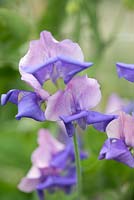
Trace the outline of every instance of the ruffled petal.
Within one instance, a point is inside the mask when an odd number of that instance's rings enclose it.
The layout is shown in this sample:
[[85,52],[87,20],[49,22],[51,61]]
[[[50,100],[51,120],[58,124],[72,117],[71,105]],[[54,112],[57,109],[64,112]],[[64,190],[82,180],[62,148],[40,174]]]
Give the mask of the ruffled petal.
[[60,120],[59,116],[63,115],[63,114],[68,116],[68,115],[72,114],[72,107],[71,102],[72,104],[72,98],[71,94],[63,91],[59,91],[57,92],[53,95],[48,98],[47,107],[45,113],[47,120],[56,121],[56,120]]
[[32,161],[33,165],[39,168],[46,168],[50,167],[50,162],[53,156],[64,149],[65,148],[64,144],[61,143],[53,137],[49,131],[45,129],[40,129],[40,131],[38,133],[38,141],[39,147],[33,152],[32,157]]
[[66,90],[66,92],[73,94],[72,95],[75,106],[75,109],[78,111],[86,110],[90,109],[94,107],[100,102],[101,96],[100,86],[97,81],[97,80],[90,78],[89,78],[86,76],[81,76],[73,78],[67,85]]
[[[31,41],[29,49],[27,53],[20,61],[19,67],[21,75],[22,75],[22,79],[29,83],[32,87],[36,88],[36,89],[40,87],[40,84],[43,84],[43,82],[50,78],[54,83],[58,77],[63,77],[64,81],[67,83],[75,74],[88,67],[92,65],[92,63],[85,63],[83,62],[84,58],[82,51],[78,44],[73,42],[70,40],[64,40],[59,42],[53,38],[53,37],[50,32],[44,31],[40,33],[40,39],[38,40]],[[30,74],[28,76],[28,73],[32,73]],[[64,69],[67,68],[69,69]],[[56,75],[55,73],[56,70]]]
[[134,64],[119,63],[116,63],[117,71],[119,78],[123,78],[122,77],[131,82],[134,82]]
[[110,138],[111,139],[107,139],[104,144],[100,152],[99,159],[102,159],[115,160],[119,162],[123,163],[128,166],[133,168],[134,166],[134,158],[131,154],[124,142],[124,141],[120,139]]

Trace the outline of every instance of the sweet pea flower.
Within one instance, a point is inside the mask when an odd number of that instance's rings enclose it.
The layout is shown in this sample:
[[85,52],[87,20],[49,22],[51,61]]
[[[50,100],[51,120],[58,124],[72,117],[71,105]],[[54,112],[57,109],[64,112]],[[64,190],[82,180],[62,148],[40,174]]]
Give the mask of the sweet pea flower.
[[134,117],[124,112],[120,112],[119,117],[110,122],[106,128],[106,131],[108,138],[105,142],[100,152],[99,159],[108,159],[108,160],[112,159],[125,164],[129,166],[130,167],[134,167],[134,157],[131,151],[134,147]]
[[2,94],[1,99],[1,105],[5,105],[8,102],[10,102],[17,105],[18,107],[18,114],[16,115],[16,119],[18,120],[22,118],[22,117],[26,117],[34,119],[38,121],[45,121],[45,116],[44,112],[41,107],[41,106],[46,100],[48,96],[48,94],[47,92],[44,96],[44,100],[37,92],[27,91],[14,89],[9,91],[8,90],[7,94]]
[[[59,188],[63,190],[68,194],[71,190],[72,186],[76,184],[77,178],[76,179],[75,158],[74,151],[72,145],[74,144],[70,143],[64,144],[55,139],[49,131],[45,129],[41,129],[38,133],[38,143],[39,147],[34,151],[31,158],[32,158],[32,166],[30,170],[27,175],[23,178],[22,179],[18,186],[18,187],[21,191],[26,192],[28,193],[33,191],[37,191],[40,200],[44,200],[44,190],[52,191],[51,190],[55,191],[58,187]],[[85,155],[82,151],[80,155],[82,160],[84,157],[85,159]]]
[[[43,31],[40,35],[40,39],[38,40],[31,41],[30,44],[29,49],[27,53],[20,61],[19,68],[20,68],[20,72],[22,76],[22,79],[26,81],[26,82],[33,82],[33,78],[36,83],[36,85],[41,84],[42,86],[46,80],[50,79],[55,83],[58,78],[62,77],[65,83],[68,83],[72,78],[75,74],[93,65],[93,63],[89,62],[84,62],[84,57],[81,49],[77,43],[75,43],[68,39],[59,42],[59,41],[55,40],[51,34],[51,33],[47,31]],[[29,80],[30,77],[30,81]]]
[[118,62],[120,63],[116,63],[117,72],[120,79],[121,77],[122,79],[122,77],[131,82],[134,82],[134,64],[130,64],[122,63]]
[[87,124],[90,125],[90,124],[94,124],[99,122],[103,122],[106,124],[104,126],[111,120],[113,119],[113,116],[105,115],[102,114],[91,110],[93,108],[98,104],[101,98],[101,95],[100,86],[97,81],[97,80],[90,78],[86,76],[77,76],[79,77],[74,77],[66,86],[65,90],[63,91],[61,90],[57,92],[53,95],[49,97],[45,114],[47,119],[52,121],[63,120],[64,123],[68,134],[70,137],[74,135],[75,130],[74,123],[77,122],[79,126],[83,129],[85,129]]

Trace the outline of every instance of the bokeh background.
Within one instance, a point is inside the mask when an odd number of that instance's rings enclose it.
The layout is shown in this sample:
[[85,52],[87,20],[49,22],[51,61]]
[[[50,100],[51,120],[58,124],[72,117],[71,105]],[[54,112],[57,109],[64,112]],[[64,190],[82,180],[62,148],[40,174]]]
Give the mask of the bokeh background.
[[[124,98],[134,100],[134,84],[128,82],[122,79],[118,80],[115,64],[118,61],[129,63],[134,63],[134,0],[43,0],[0,0],[0,94],[5,93],[12,88],[25,89],[31,89],[25,83],[20,80],[20,75],[18,69],[18,64],[20,59],[27,51],[30,40],[39,38],[39,33],[43,30],[50,30],[57,40],[68,38],[78,42],[83,50],[85,56],[85,60],[94,62],[94,67],[86,71],[90,77],[96,77],[101,85],[102,93],[102,100],[98,109],[104,112],[109,95],[114,92]],[[0,108],[0,200],[37,200],[36,193],[28,194],[22,193],[17,189],[17,185],[22,177],[26,174],[31,165],[30,158],[31,153],[37,145],[36,139],[37,137],[37,132],[40,127],[48,128],[56,135],[58,131],[54,123],[41,123],[28,119],[23,119],[17,122],[14,117],[17,112],[16,106],[9,103],[8,105]],[[81,200],[134,200],[134,170],[127,167],[122,164],[111,161],[98,161],[97,157],[100,149],[106,137],[105,134],[97,132],[92,128],[88,128],[82,137],[83,139],[84,148],[88,151],[90,156],[88,160],[82,162],[83,170],[83,196]],[[59,198],[66,200],[73,200],[75,195],[65,196],[62,192],[58,192],[52,195],[47,193],[46,200],[59,200]]]

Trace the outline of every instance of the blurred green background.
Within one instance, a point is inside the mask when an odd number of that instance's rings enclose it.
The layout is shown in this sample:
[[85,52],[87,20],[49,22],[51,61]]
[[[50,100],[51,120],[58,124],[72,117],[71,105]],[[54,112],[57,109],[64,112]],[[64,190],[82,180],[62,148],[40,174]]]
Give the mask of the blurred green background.
[[[101,84],[102,94],[102,100],[99,107],[101,111],[105,110],[107,100],[109,95],[114,92],[118,93],[122,97],[134,99],[134,85],[122,79],[118,79],[116,72],[115,64],[117,61],[129,63],[134,63],[134,0],[43,0],[0,0],[0,94],[4,93],[13,88],[24,89],[28,89],[27,85],[21,81],[18,69],[18,64],[21,57],[27,52],[28,46],[30,40],[39,38],[40,31],[45,30],[50,30],[57,40],[61,40],[67,38],[71,39],[79,43],[85,55],[85,60],[94,62],[94,67],[86,71],[90,77],[96,77]],[[16,106],[9,104],[4,107],[0,107],[0,196],[0,200],[29,200],[27,199],[36,200],[37,198],[36,193],[28,194],[24,194],[17,189],[17,185],[22,177],[25,175],[31,165],[30,158],[31,153],[37,145],[36,140],[36,133],[40,127],[48,127],[56,135],[56,126],[52,123],[41,123],[28,119],[23,119],[17,122],[14,117],[17,112]],[[98,132],[89,127],[83,135],[84,143],[84,148],[89,152],[90,158],[82,162],[83,168],[83,196],[81,200],[134,200],[134,170],[113,161],[98,161],[97,158],[101,147],[105,139],[105,135]],[[46,194],[46,200],[59,200],[59,198],[66,200],[73,200],[75,195],[65,197],[62,192],[58,192],[54,195]]]

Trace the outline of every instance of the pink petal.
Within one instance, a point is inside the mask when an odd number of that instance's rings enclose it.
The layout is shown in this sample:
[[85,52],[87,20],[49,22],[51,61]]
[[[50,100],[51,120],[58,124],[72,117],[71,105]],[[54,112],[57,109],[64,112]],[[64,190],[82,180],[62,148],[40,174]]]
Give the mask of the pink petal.
[[106,108],[106,113],[112,113],[119,110],[122,110],[123,106],[125,106],[128,102],[125,100],[121,98],[116,94],[113,93],[109,98],[108,101]]
[[48,98],[47,108],[46,109],[45,113],[46,119],[53,121],[60,120],[59,117],[60,116],[64,114],[64,115],[68,115],[72,114],[72,111],[73,105],[71,105],[72,99],[71,101],[72,97],[72,96],[70,92],[59,91],[57,92],[53,95]]
[[44,129],[41,129],[38,134],[38,141],[39,147],[33,152],[32,157],[32,161],[35,166],[41,168],[45,168],[49,167],[51,159],[52,159],[52,156],[58,152],[63,150],[64,149],[64,145],[55,139],[48,130]]
[[37,185],[39,184],[40,180],[40,178],[41,174],[39,169],[34,166],[30,169],[30,170],[26,176],[27,177],[22,178],[22,179],[19,184],[18,187],[21,191],[27,192],[31,192],[35,190]]
[[80,76],[72,79],[68,84],[66,90],[68,92],[70,91],[72,93],[72,97],[75,99],[75,103],[79,110],[86,110],[90,109],[94,107],[100,102],[101,96],[100,86],[97,81],[96,79],[89,78],[86,76]]
[[128,146],[133,147],[134,147],[134,117],[124,113],[124,120],[123,118],[124,122],[123,120],[124,123],[123,134],[125,138],[125,142]]
[[114,138],[121,139],[120,136],[121,133],[120,120],[119,118],[112,120],[108,125],[106,128],[106,132],[109,138]]
[[125,140],[126,145],[132,147],[134,147],[134,117],[123,112],[121,112],[118,119],[113,120],[107,127],[106,130],[107,134],[109,138],[116,138]]
[[[20,68],[20,73],[24,72],[28,66],[34,68],[38,66],[42,66],[48,59],[53,58],[59,56],[66,56],[71,58],[76,59],[79,61],[83,61],[84,60],[82,51],[78,44],[76,43],[74,43],[70,40],[64,40],[60,42],[54,39],[50,32],[44,31],[40,33],[40,39],[31,41],[30,44],[29,49],[26,55],[21,59],[19,64]],[[24,75],[22,75],[24,80],[25,79],[26,79]],[[37,85],[37,82],[36,83]]]

